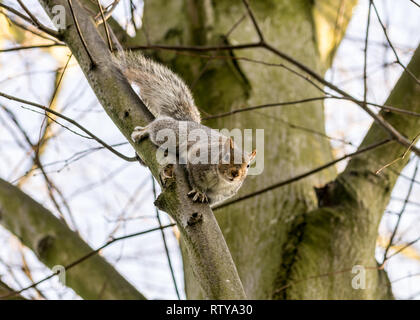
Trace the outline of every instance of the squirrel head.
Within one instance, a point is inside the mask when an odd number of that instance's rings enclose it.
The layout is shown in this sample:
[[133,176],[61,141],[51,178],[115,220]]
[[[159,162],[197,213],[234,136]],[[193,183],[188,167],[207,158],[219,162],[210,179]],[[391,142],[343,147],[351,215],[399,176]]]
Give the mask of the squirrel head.
[[[222,177],[229,182],[241,181],[241,180],[245,179],[250,165],[255,158],[256,154],[256,150],[249,154],[240,150],[233,142],[232,138],[229,138],[225,144],[223,149],[221,160],[218,166],[218,170]],[[234,158],[236,153],[236,158],[240,155],[240,161]]]

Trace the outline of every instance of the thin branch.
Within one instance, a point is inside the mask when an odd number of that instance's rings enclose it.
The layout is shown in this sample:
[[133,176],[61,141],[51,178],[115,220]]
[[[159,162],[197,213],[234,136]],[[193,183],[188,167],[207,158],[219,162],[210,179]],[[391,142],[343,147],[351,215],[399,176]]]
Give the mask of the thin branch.
[[261,43],[264,43],[264,37],[262,32],[258,24],[253,12],[250,7],[248,1],[249,0],[243,0],[243,2],[245,6],[249,16],[251,19],[254,27],[259,37]]
[[406,207],[411,195],[413,189],[414,181],[416,177],[420,161],[418,160],[415,168],[413,174],[409,187],[405,200],[401,209],[401,210],[398,215],[398,219],[391,236],[388,244],[386,248],[384,253],[382,265],[387,261],[388,257],[387,258],[388,252],[393,244],[394,239],[398,230],[402,217],[405,211]]
[[39,104],[22,99],[0,92],[0,96],[1,96],[7,99],[12,100],[26,104],[27,104],[53,114],[65,120],[74,125],[81,130],[87,134],[93,139],[102,145],[107,149],[113,153],[126,161],[133,162],[137,161],[136,157],[128,157],[122,154],[110,146],[102,140],[96,136],[87,129],[82,126],[72,119],[56,111]]
[[117,6],[119,4],[120,0],[114,0],[114,2],[110,4],[110,5],[106,7],[106,12],[103,17],[102,13],[98,13],[95,17],[95,21],[97,25],[99,25],[110,18],[113,12]]
[[17,10],[9,6],[2,3],[0,3],[0,7],[1,7],[14,14],[22,19],[27,22],[33,25],[34,25],[34,22],[28,17]]
[[33,49],[44,48],[48,48],[58,46],[65,46],[65,44],[58,43],[54,43],[52,44],[35,45],[23,46],[15,47],[4,49],[0,49],[0,53],[7,52],[11,52],[16,51]]
[[[332,99],[341,100],[346,100],[354,102],[363,102],[359,100],[355,101],[351,99],[340,97],[333,95],[327,94],[326,96],[310,98],[292,101],[264,104],[256,106],[244,107],[245,108],[236,109],[222,113],[208,116],[203,118],[203,120],[207,120],[226,117],[234,114],[239,113],[261,109],[274,107],[292,105],[311,102],[315,101]],[[420,113],[408,110],[397,108],[390,106],[376,104],[367,102],[367,104],[377,107],[386,111],[407,115],[416,117],[420,117]]]
[[[110,245],[119,241],[157,231],[166,228],[175,226],[175,224],[174,223],[155,228],[140,232],[129,234],[128,235],[114,238],[107,242],[105,244],[85,255],[73,262],[63,267],[66,272],[67,271],[83,262],[93,256],[97,254],[102,250]],[[58,275],[61,271],[57,271],[42,279],[30,285],[19,290],[0,297],[0,299],[4,299],[8,298],[12,296],[18,295],[25,291],[38,286],[40,284]]]
[[[157,45],[139,46],[131,47],[131,49],[157,49],[186,51],[198,51],[237,50],[253,48],[263,48],[284,59],[295,66],[299,69],[312,77],[317,81],[334,91],[343,96],[342,98],[353,102],[359,106],[399,143],[406,147],[410,146],[411,142],[397,130],[380,115],[375,113],[366,106],[363,101],[357,99],[350,94],[325,79],[310,68],[293,58],[287,54],[264,42],[262,43],[250,43],[241,45],[215,46],[175,46]],[[413,147],[412,150],[416,155],[420,155],[420,149]],[[382,107],[386,109],[390,110],[399,108]]]
[[420,8],[420,4],[417,3],[413,0],[408,0],[411,2],[415,5]]
[[419,273],[411,274],[407,275],[391,281],[391,283],[399,282],[399,281],[410,278],[420,276],[420,271]]
[[374,173],[377,174],[378,174],[385,169],[389,167],[395,163],[405,159],[405,158],[410,151],[412,147],[416,144],[417,141],[420,136],[420,133],[418,133],[414,138],[411,143],[410,145],[405,151],[402,156],[399,157],[387,164],[383,166]]
[[310,102],[317,101],[322,101],[327,99],[331,99],[333,97],[327,96],[323,96],[325,97],[316,97],[298,100],[285,102],[273,103],[265,104],[237,109],[232,110],[227,112],[217,114],[208,116],[203,118],[203,120],[207,120],[226,117],[226,116],[230,116],[234,114],[261,109],[276,107],[281,106],[293,105],[297,104]]
[[112,43],[109,32],[107,22],[104,15],[103,9],[99,1],[100,0],[96,0],[97,4],[99,8],[102,19],[102,23],[103,22],[106,35],[108,43],[109,48],[112,53],[113,50]]
[[336,159],[316,168],[291,178],[287,179],[264,188],[243,196],[234,199],[213,207],[213,211],[229,206],[238,202],[251,198],[264,193],[295,182],[314,174],[334,165],[335,164],[349,158],[351,158],[389,143],[393,139],[386,139],[379,142],[370,145],[355,152],[348,154]]
[[[364,104],[364,102],[351,96],[346,96],[346,97],[334,95],[327,93],[309,77],[304,75],[281,63],[271,63],[244,57],[222,56],[200,55],[192,55],[195,56],[211,59],[227,59],[250,62],[270,66],[280,67],[285,69],[310,83],[330,99],[347,100],[359,104]],[[147,45],[145,46],[138,46],[130,48],[133,50],[140,49],[151,49],[175,51],[177,52],[184,51],[207,51],[226,50],[230,50],[232,46],[176,46],[154,45]],[[372,102],[366,101],[366,105],[373,106],[389,112],[398,113],[418,117],[420,117],[420,113],[404,109],[386,105],[377,104]],[[210,119],[227,116],[229,112],[225,113],[219,114],[205,118],[206,119]],[[249,48],[249,45],[239,45],[238,49]],[[241,110],[236,111],[233,113],[242,112]],[[256,46],[260,48],[260,45]],[[237,46],[234,46],[237,50]]]
[[22,8],[29,16],[34,24],[41,30],[50,35],[54,37],[59,38],[59,32],[58,32],[43,25],[32,13],[23,3],[21,0],[17,0],[19,4]]
[[416,77],[401,61],[394,46],[393,45],[390,39],[386,28],[380,16],[376,6],[373,0],[370,0],[370,2],[373,6],[376,16],[382,28],[387,41],[393,52],[395,56],[397,61],[396,62],[403,68],[405,72],[407,72],[410,76],[412,78],[420,85],[420,80],[416,78]]
[[[411,142],[405,137],[389,123],[383,119],[381,115],[375,113],[371,110],[362,102],[356,102],[360,101],[348,93],[339,88],[335,85],[326,80],[314,71],[298,61],[268,44],[263,44],[266,49],[274,53],[288,61],[293,64],[301,70],[310,75],[315,79],[326,86],[340,94],[344,97],[356,103],[378,123],[378,124],[401,144],[407,147],[411,146]],[[418,155],[420,155],[420,151],[417,147],[413,147],[413,151]]]
[[400,253],[404,250],[411,246],[420,241],[420,237],[419,237],[414,240],[408,243],[398,250],[389,256],[387,257],[386,261],[383,262],[385,262],[392,258],[393,257]]
[[[36,157],[39,158],[42,148],[46,141],[45,138],[48,133],[48,130],[51,123],[47,121],[46,125],[43,131],[42,133],[42,131],[43,123],[44,125],[46,119],[51,119],[48,115],[46,111],[45,112],[45,116],[42,122],[38,141],[36,144]],[[50,102],[48,106],[49,109],[53,109],[54,105],[53,105],[66,71],[71,60],[73,56],[74,55],[70,54],[64,67],[62,70],[56,85],[55,85],[53,93],[51,97]]]
[[247,44],[235,45],[227,45],[205,46],[193,46],[195,45],[187,46],[159,45],[160,44],[148,45],[143,45],[127,47],[126,49],[133,50],[161,49],[163,50],[184,51],[193,51],[200,52],[230,50],[239,50],[262,47],[260,43],[245,43]]
[[[52,166],[58,164],[63,164],[61,168],[57,169],[56,172],[60,172],[65,168],[71,164],[93,153],[107,148],[100,146],[98,147],[95,147],[76,152],[73,155],[66,159],[62,160],[58,160],[51,162],[43,164],[44,168]],[[25,172],[23,176],[19,177],[12,181],[11,182],[13,185],[21,179],[25,177],[30,173],[38,169],[39,168],[33,167]],[[125,143],[121,143],[110,145],[113,147],[115,147],[128,144],[128,142],[123,142]]]
[[[349,273],[353,271],[353,267],[351,268],[344,269],[342,270],[334,271],[316,275],[301,279],[296,280],[285,285],[279,288],[274,291],[274,294],[277,294],[282,291],[292,286],[305,281],[316,279],[323,278],[346,273]],[[369,270],[380,270],[380,267],[376,266],[374,267],[367,267],[364,269]]]
[[72,3],[72,0],[67,0],[69,5],[70,9],[74,22],[77,32],[84,48],[88,56],[91,63],[91,68],[93,68],[96,64],[88,48],[85,40],[81,32],[79,24],[77,19],[75,15]]
[[[53,192],[54,190],[58,193],[62,200],[66,208],[75,230],[77,230],[77,226],[74,219],[69,206],[65,198],[62,193],[55,185],[48,176],[42,164],[38,153],[34,152],[36,153],[32,156],[34,165],[39,168],[45,181],[50,199],[59,213],[60,217],[65,224],[68,225],[63,212]],[[36,150],[36,145],[34,145],[26,132],[23,127],[12,112],[7,109],[3,107],[4,110],[21,133],[23,135],[26,142],[31,149],[32,150]]]
[[[178,300],[182,300],[181,299],[180,295],[175,276],[175,273],[172,264],[168,247],[164,230],[162,227],[162,223],[160,217],[159,209],[155,207],[156,213],[156,217],[161,228],[161,234],[164,246],[167,259],[173,283],[176,293]],[[153,190],[154,199],[157,200],[156,185],[153,175],[151,175]]]
[[369,34],[369,33],[371,17],[371,12],[372,2],[369,2],[368,11],[367,23],[366,30],[365,42],[364,51],[364,60],[363,75],[364,93],[364,97],[363,101],[366,106],[367,102],[368,89],[367,80],[367,75],[368,55]]
[[[49,40],[56,42],[56,39],[51,37],[50,35],[46,34],[39,29],[35,26],[29,20],[29,24],[25,24],[18,21],[9,16],[2,11],[0,11],[0,13],[4,15],[10,22],[18,27],[35,35],[44,39]],[[26,21],[27,20],[20,18],[24,21]],[[0,2],[0,8],[2,4]]]
[[[175,180],[171,187],[164,185],[161,193],[155,203],[158,208],[169,213],[176,222],[184,239],[190,259],[192,268],[195,276],[207,298],[212,299],[245,299],[246,296],[236,268],[220,228],[209,205],[194,203],[187,195],[190,190],[186,170],[178,165],[173,167]],[[112,61],[112,57],[89,12],[82,7],[79,2],[74,1],[73,8],[82,29],[89,50],[96,57],[101,56],[101,63],[92,71],[90,61],[84,51],[80,41],[80,37],[75,28],[70,27],[63,34],[63,39],[75,56],[103,107],[115,124],[128,140],[135,125],[143,125],[153,120],[153,116],[124,77],[120,77],[121,69]],[[156,148],[150,141],[145,140],[140,143],[134,143],[130,141],[138,154],[151,170],[155,178],[159,179],[160,173],[163,168],[156,160],[155,154]],[[66,0],[40,0],[48,9],[57,4],[67,4]],[[124,113],[128,113],[128,117],[121,117]],[[127,112],[127,106],[132,110]]]
[[336,137],[333,137],[328,135],[323,132],[315,130],[311,128],[295,124],[288,121],[283,118],[277,116],[271,115],[267,115],[261,112],[256,111],[255,113],[263,117],[264,117],[270,121],[279,121],[288,126],[289,128],[298,130],[310,133],[332,141],[336,141],[340,143],[356,147],[353,143],[344,139]]

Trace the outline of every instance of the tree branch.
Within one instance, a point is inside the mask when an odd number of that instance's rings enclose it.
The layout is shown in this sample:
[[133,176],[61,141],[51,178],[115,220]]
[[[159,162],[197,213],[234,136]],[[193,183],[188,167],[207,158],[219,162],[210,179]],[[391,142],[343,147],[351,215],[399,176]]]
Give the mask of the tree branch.
[[[15,235],[38,256],[41,261],[51,268],[57,265],[66,265],[93,251],[78,235],[67,227],[49,211],[16,187],[0,178],[0,224]],[[143,295],[139,292],[126,280],[103,258],[97,255],[78,265],[66,274],[66,283],[71,287],[82,297],[86,299],[129,299],[145,299]]]
[[[12,289],[2,281],[0,279],[0,297],[10,294],[14,292],[14,290]],[[14,295],[7,299],[14,300],[25,300],[22,296],[18,295]],[[1,298],[0,298],[1,301],[3,299]]]
[[[208,205],[192,203],[187,194],[190,188],[184,168],[176,167],[174,171],[176,180],[167,187],[163,185],[163,192],[159,197],[157,201],[159,207],[170,214],[177,223],[189,253],[194,273],[208,299],[241,299],[246,297],[235,266],[225,241],[213,213]],[[159,174],[162,169],[156,160],[156,148],[147,139],[139,144],[132,143],[130,136],[135,126],[144,125],[154,118],[133,90],[117,65],[113,63],[114,59],[106,44],[100,35],[91,16],[80,4],[78,0],[72,0],[72,9],[80,27],[80,31],[84,39],[95,66],[91,69],[91,63],[75,26],[71,23],[63,33],[63,40],[68,46],[78,61],[93,90],[107,113],[123,134],[133,146],[142,159],[148,166],[159,182]],[[39,0],[48,13],[53,5],[63,5],[66,9],[67,21],[73,22],[70,9],[66,0]]]
[[[341,280],[349,284],[354,274],[346,273],[336,275],[329,286],[321,285],[322,292],[317,292],[317,298],[332,296],[336,299],[344,298],[367,299],[391,299],[392,295],[389,283],[383,269],[375,260],[375,250],[378,227],[399,174],[408,161],[408,157],[383,170],[380,175],[374,174],[379,168],[395,159],[405,152],[406,148],[395,142],[394,141],[351,159],[345,170],[333,181],[318,189],[317,195],[319,208],[306,214],[304,220],[297,228],[301,234],[297,249],[293,253],[295,257],[289,269],[289,279],[299,279],[309,271],[319,274],[360,266],[378,271],[369,273],[369,287],[364,290],[354,290],[351,285],[340,286]],[[408,73],[403,73],[385,104],[392,106],[404,104],[410,111],[420,112],[420,92],[417,84]],[[379,115],[388,123],[409,137],[414,137],[419,131],[419,119],[382,111]],[[359,151],[379,140],[389,137],[378,123],[373,123],[360,146]],[[299,283],[287,289],[287,296],[305,298],[301,288],[316,287],[319,279],[311,279],[303,283]],[[408,67],[418,77],[420,73],[420,47],[418,47]],[[387,172],[391,167],[393,172]]]

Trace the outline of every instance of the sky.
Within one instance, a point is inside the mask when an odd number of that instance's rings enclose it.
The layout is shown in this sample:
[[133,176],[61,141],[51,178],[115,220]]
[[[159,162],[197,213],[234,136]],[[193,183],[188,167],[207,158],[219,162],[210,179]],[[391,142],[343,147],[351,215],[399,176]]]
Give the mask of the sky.
[[[99,146],[96,142],[79,136],[61,126],[54,126],[55,136],[51,139],[43,161],[49,174],[71,204],[71,213],[65,212],[66,218],[72,227],[76,227],[93,249],[101,246],[112,236],[117,236],[146,230],[158,226],[153,199],[152,177],[147,169],[135,163],[125,163],[106,150],[96,150],[87,154],[83,152]],[[112,265],[150,299],[177,299],[174,288],[161,235],[157,232],[113,244],[101,252]],[[68,51],[62,49],[54,60],[46,51],[34,50],[27,52],[0,53],[0,91],[48,105],[53,88],[55,69],[65,64]],[[72,59],[63,79],[63,87],[57,98],[57,103],[66,115],[77,120],[110,145],[124,143],[124,138],[99,105],[74,59]],[[360,0],[343,41],[338,50],[332,67],[325,77],[359,98],[363,98],[363,52],[368,0]],[[381,0],[376,2],[380,13],[387,25],[390,38],[395,45],[402,62],[407,64],[420,39],[420,9],[407,0]],[[402,68],[395,64],[387,64],[394,61],[393,53],[382,44],[386,41],[376,17],[372,14],[371,37],[368,59],[368,100],[377,103],[383,103],[401,74]],[[327,134],[336,137],[340,137],[358,146],[371,123],[371,119],[351,102],[326,100]],[[22,262],[22,252],[31,267],[33,279],[40,279],[50,274],[49,270],[39,262],[31,251],[20,246],[19,242],[7,231],[0,227],[0,277],[14,287],[29,285],[31,281],[21,272],[8,270],[5,265],[19,266]],[[30,167],[31,163],[26,154],[16,143],[15,139],[23,143],[23,138],[17,131],[4,125],[9,120],[4,112],[0,111],[0,177],[9,181],[17,181]],[[387,270],[391,279],[395,296],[401,299],[409,298],[420,299],[420,276],[398,280],[402,277],[420,272],[420,257],[410,259],[403,255],[399,255],[389,261]],[[23,108],[20,104],[7,101],[7,105],[32,137],[39,136],[43,115]],[[409,204],[400,227],[401,241],[406,242],[419,236],[419,205]],[[174,231],[168,228],[165,233],[181,297],[184,299],[182,261]],[[21,188],[49,209],[54,208],[48,197],[42,177],[37,171]],[[48,298],[65,299],[76,299],[80,298],[70,289],[61,287],[56,280],[40,284],[40,289]],[[387,211],[399,212],[408,189],[407,179],[399,178]],[[381,223],[380,234],[389,236],[396,221],[395,213],[386,213]],[[354,147],[333,142],[334,156],[353,151]],[[121,17],[125,15],[127,1],[123,0],[113,15],[123,24]],[[47,18],[35,0],[30,0],[31,7],[47,23]],[[410,200],[420,203],[420,184],[415,184]],[[116,148],[123,153],[133,157],[133,150],[127,143]],[[415,163],[413,159],[402,174],[411,178]],[[166,224],[171,221],[165,213],[159,212],[162,222]],[[11,40],[1,45],[10,48],[15,45]],[[384,251],[378,247],[377,257],[380,261]],[[37,295],[32,289],[24,294],[28,297]],[[413,246],[419,256],[420,243]],[[343,163],[338,166],[339,171],[345,167]],[[16,1],[4,1],[14,5]],[[0,103],[6,103],[4,99],[0,98]]]

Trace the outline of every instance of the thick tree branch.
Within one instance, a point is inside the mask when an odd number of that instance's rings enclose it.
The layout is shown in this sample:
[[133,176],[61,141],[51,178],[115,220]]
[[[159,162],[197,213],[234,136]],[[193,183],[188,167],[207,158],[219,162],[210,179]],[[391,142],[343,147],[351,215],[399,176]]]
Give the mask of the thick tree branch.
[[[98,32],[91,16],[80,4],[78,0],[72,0],[74,16],[80,28],[80,33],[89,52],[89,57],[73,22],[74,20],[66,0],[39,0],[48,13],[53,5],[63,5],[66,9],[68,27],[62,34],[62,39],[68,46],[78,61],[93,90],[107,113],[123,134],[130,142],[158,180],[161,169],[155,158],[155,147],[147,140],[139,144],[134,144],[131,140],[130,135],[136,125],[144,125],[154,118],[132,89],[116,64],[111,61],[115,60]],[[185,171],[182,167],[177,167],[174,172],[176,181],[164,189],[157,201],[160,208],[169,213],[176,222],[183,236],[192,264],[193,270],[207,298],[214,299],[243,299],[245,295],[239,277],[227,246],[213,214],[208,205],[194,204],[188,197],[189,186]],[[94,65],[90,64],[92,58]]]
[[[93,251],[78,235],[67,227],[49,211],[16,187],[0,178],[0,224],[16,236],[39,257],[41,261],[51,268],[57,265],[66,265]],[[71,287],[82,297],[86,299],[146,299],[103,258],[97,255],[76,266],[66,273],[66,283]]]
[[[289,282],[279,286],[288,289],[275,293],[282,297],[305,298],[302,289],[317,286],[323,290],[316,293],[318,298],[323,298],[388,299],[392,298],[389,282],[381,266],[375,260],[375,250],[378,227],[399,174],[406,164],[409,157],[394,163],[391,167],[384,169],[380,174],[376,174],[377,170],[402,155],[407,149],[395,142],[391,142],[351,160],[345,170],[337,179],[317,190],[319,209],[309,212],[295,228],[301,233],[292,264],[288,266]],[[420,90],[410,74],[403,73],[385,104],[392,106],[404,104],[410,111],[420,112]],[[419,132],[419,119],[398,114],[388,113],[382,111],[380,115],[390,124],[408,137],[415,137]],[[378,123],[373,123],[359,149],[359,151],[376,141],[389,137]],[[351,271],[354,266],[361,266],[366,269],[366,282],[370,285],[364,290],[355,290],[351,285],[354,275]],[[322,279],[311,276],[339,270],[348,270],[340,274],[335,274],[330,286],[321,285]],[[408,67],[418,77],[420,73],[420,46],[416,51]],[[295,281],[304,278],[309,279],[303,282]],[[344,282],[347,286],[339,285]]]
[[[349,175],[353,172],[358,171],[370,171],[374,173],[387,164],[400,157],[408,149],[402,146],[395,145],[393,148],[380,148],[371,153],[350,161],[343,175]],[[412,78],[410,74],[404,72],[397,83],[387,100],[386,104],[391,106],[404,104],[405,108],[414,112],[420,112],[420,91],[418,85]],[[380,114],[385,120],[406,136],[412,139],[420,133],[420,122],[418,118],[401,115],[382,111]],[[360,149],[381,137],[387,136],[375,122],[366,135],[360,147]],[[392,188],[398,176],[395,174],[389,174],[385,168],[378,176],[383,182],[383,187]],[[408,67],[412,70],[416,77],[420,76],[420,45],[416,50]],[[395,163],[392,168],[395,173],[401,172],[410,157],[405,157],[405,159]],[[360,191],[369,186],[371,182],[370,179],[363,178],[359,178],[357,184]],[[359,200],[364,202],[370,195],[362,192],[358,195]],[[390,195],[388,193],[386,198],[379,200],[383,201],[382,206],[384,206],[388,203]],[[382,212],[378,212],[379,218],[382,216]]]

